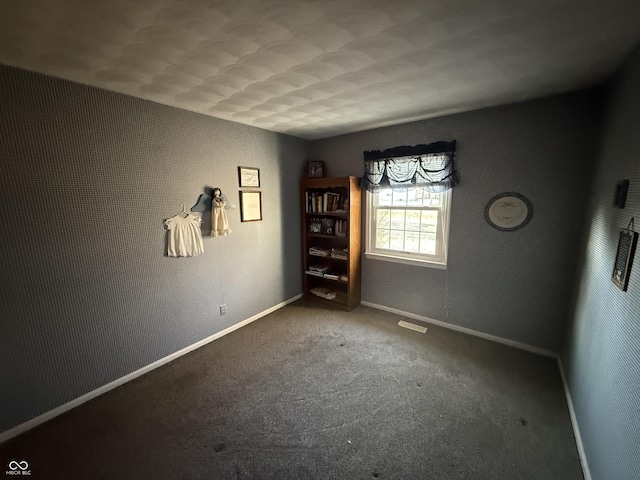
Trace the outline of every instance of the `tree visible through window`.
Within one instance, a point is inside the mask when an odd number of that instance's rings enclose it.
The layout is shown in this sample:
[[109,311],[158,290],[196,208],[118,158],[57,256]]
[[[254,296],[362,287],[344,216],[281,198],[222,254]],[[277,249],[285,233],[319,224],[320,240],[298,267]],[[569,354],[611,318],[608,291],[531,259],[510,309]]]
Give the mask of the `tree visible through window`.
[[446,256],[448,232],[448,214],[450,199],[450,191],[434,193],[426,191],[418,187],[404,190],[385,189],[375,193],[367,192],[368,200],[367,231],[368,240],[365,254],[384,259],[403,259],[412,263],[429,263],[446,265]]
[[450,142],[442,141],[410,147],[406,146],[394,147],[383,151],[373,150],[364,152],[364,165],[363,186],[367,193],[366,240],[365,253],[367,257],[442,268],[446,268],[451,191],[458,181],[454,161],[456,144],[455,140]]

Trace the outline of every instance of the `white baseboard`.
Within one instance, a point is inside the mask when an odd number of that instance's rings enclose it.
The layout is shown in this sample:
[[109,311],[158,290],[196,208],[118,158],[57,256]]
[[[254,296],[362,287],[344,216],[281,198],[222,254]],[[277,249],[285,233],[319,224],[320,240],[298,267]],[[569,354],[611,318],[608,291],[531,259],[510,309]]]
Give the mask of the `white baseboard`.
[[367,306],[410,318],[439,326],[485,339],[527,351],[547,357],[555,359],[557,361],[563,385],[577,448],[583,472],[584,480],[592,480],[583,443],[581,437],[580,431],[563,365],[560,356],[556,352],[525,344],[463,327],[393,308],[364,301],[360,304]]
[[[287,300],[187,347],[116,380],[109,383],[11,429],[0,433],[0,444],[84,403],[174,360],[263,317],[301,298],[302,293]],[[592,480],[570,392],[563,365],[560,356],[554,352],[452,324],[393,308],[368,302],[362,300],[363,305],[464,333],[538,354],[547,357],[557,359],[578,451],[585,480]]]
[[82,404],[147,373],[180,357],[257,320],[301,298],[302,293],[291,298],[227,328],[193,344],[113,381],[43,414],[8,430],[0,433],[0,443],[4,442]]
[[592,480],[586,454],[582,440],[578,423],[574,408],[573,403],[562,360],[558,354],[558,364],[563,384],[571,421],[573,429],[579,456],[583,472],[584,480]]
[[445,328],[464,333],[509,346],[530,352],[550,358],[556,359],[558,355],[553,351],[518,342],[501,337],[485,333],[475,330],[449,323],[437,320],[386,306],[364,301],[361,301],[361,304],[367,306],[417,320]]

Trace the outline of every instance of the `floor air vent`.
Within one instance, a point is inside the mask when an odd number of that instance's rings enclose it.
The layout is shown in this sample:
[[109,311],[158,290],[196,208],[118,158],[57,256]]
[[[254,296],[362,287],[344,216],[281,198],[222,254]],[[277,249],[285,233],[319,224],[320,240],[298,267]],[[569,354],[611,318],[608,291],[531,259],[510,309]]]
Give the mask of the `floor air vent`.
[[403,321],[399,321],[398,324],[399,326],[422,333],[426,333],[427,329],[426,327],[421,326]]

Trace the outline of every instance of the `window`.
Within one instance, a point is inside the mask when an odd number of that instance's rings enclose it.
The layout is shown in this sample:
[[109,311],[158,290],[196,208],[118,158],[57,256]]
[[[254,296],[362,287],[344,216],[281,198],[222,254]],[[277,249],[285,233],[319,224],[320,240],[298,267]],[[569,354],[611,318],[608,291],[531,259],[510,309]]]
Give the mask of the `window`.
[[375,150],[364,152],[364,166],[363,185],[367,193],[366,239],[365,256],[372,258],[446,269],[449,228],[451,190],[458,182],[454,161],[456,144],[455,140],[450,142],[442,141],[424,145],[394,147],[383,151]]
[[429,192],[419,187],[403,190],[384,189],[375,193],[367,192],[366,242],[365,255],[369,258],[441,268],[446,268],[451,190],[440,192]]

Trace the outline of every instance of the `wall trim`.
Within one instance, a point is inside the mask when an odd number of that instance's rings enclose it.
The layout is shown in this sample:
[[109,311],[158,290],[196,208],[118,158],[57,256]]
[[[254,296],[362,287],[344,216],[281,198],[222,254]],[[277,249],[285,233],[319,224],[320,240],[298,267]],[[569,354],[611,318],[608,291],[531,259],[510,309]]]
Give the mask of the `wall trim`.
[[361,301],[362,305],[385,311],[449,329],[513,347],[556,360],[558,365],[563,385],[565,396],[569,411],[571,423],[583,473],[584,480],[592,480],[586,454],[582,440],[563,364],[560,355],[555,352],[493,335],[441,321],[393,308],[365,301]]
[[582,440],[578,423],[565,371],[563,363],[560,354],[557,359],[569,412],[572,426],[579,456],[584,476],[584,480],[592,480],[586,454]]
[[145,374],[232,332],[253,322],[301,298],[303,294],[299,294],[293,297],[233,325],[182,349],[100,387],[42,414],[6,431],[0,433],[0,444],[72,409]]
[[421,321],[471,335],[502,344],[554,359],[558,359],[558,354],[553,351],[530,345],[489,334],[468,328],[445,322],[393,308],[361,300],[361,304],[367,306]]
[[[301,298],[303,294],[299,294],[291,298],[193,344],[83,395],[0,434],[0,444],[74,408],[174,360],[263,317]],[[361,300],[362,305],[396,314],[478,337],[527,351],[557,360],[579,456],[585,480],[592,480],[585,451],[562,360],[558,354],[552,351],[510,340],[478,331],[393,308]]]

